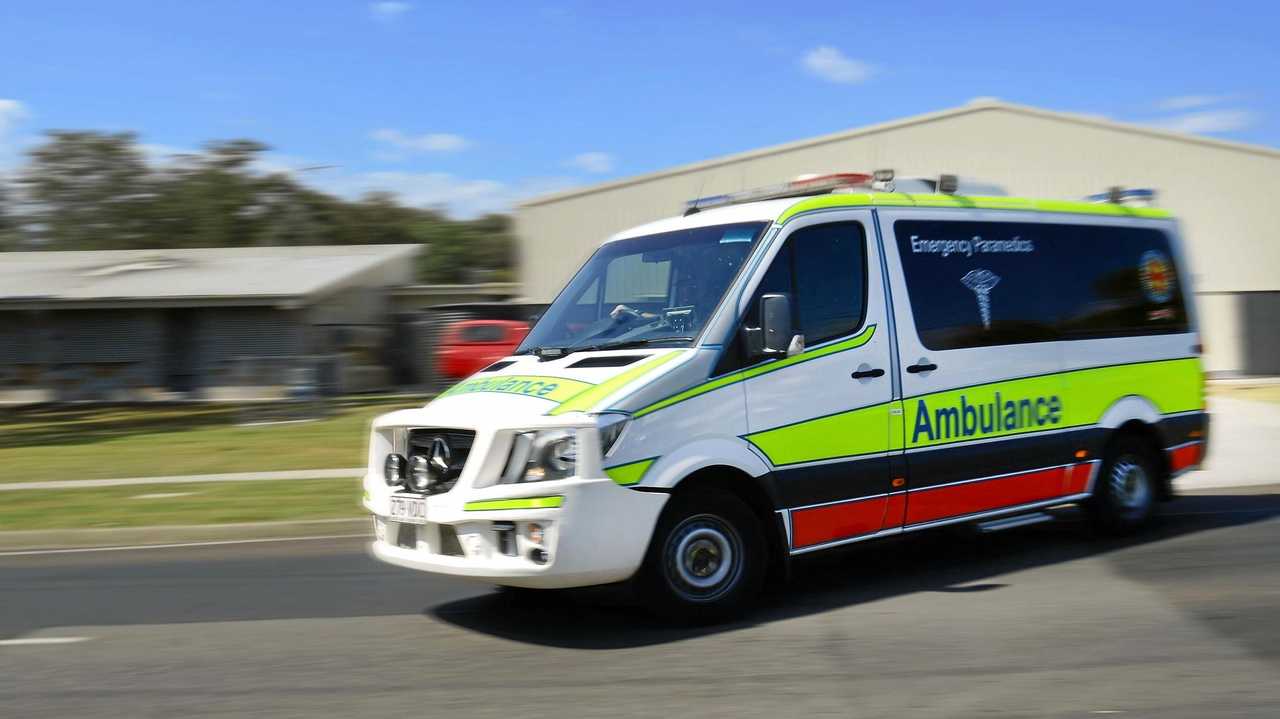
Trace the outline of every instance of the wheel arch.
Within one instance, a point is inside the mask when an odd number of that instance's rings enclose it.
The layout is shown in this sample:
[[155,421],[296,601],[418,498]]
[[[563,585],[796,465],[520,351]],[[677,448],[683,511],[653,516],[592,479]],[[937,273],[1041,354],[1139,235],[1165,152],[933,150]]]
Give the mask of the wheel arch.
[[769,553],[767,564],[769,578],[785,578],[789,567],[789,544],[786,530],[775,494],[765,475],[752,476],[738,467],[725,464],[714,464],[701,467],[679,480],[672,489],[672,495],[690,494],[699,491],[717,491],[733,495],[745,503],[759,521],[768,545]]
[[1110,459],[1116,445],[1123,439],[1131,437],[1138,439],[1148,447],[1157,471],[1157,495],[1162,501],[1173,497],[1172,475],[1160,432],[1155,424],[1134,418],[1124,422],[1111,431],[1104,446],[1103,459]]

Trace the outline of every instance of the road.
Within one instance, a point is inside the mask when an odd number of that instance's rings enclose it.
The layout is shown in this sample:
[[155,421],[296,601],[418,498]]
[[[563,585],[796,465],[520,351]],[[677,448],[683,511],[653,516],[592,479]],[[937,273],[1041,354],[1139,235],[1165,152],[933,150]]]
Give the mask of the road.
[[0,717],[80,716],[531,717],[555,716],[810,717],[1095,716],[1161,717],[1276,716],[1280,706],[1280,484],[1233,490],[1220,488],[1177,500],[1154,530],[1125,541],[1096,539],[1072,519],[989,536],[950,531],[861,546],[803,562],[787,589],[769,595],[750,619],[728,626],[688,629],[660,625],[613,591],[576,591],[534,598],[380,565],[367,557],[360,540],[329,540],[0,558]]

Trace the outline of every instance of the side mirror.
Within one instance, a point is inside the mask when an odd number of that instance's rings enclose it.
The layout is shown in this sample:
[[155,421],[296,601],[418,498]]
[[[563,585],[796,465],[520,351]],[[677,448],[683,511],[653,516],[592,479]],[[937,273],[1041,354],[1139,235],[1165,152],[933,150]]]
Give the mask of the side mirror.
[[788,356],[802,352],[804,348],[804,337],[793,333],[790,295],[780,293],[772,293],[761,296],[759,309],[760,327],[742,327],[743,338],[747,352],[750,357],[772,356]]
[[760,300],[760,324],[763,353],[771,355],[786,354],[793,336],[792,327],[791,301],[789,295],[782,293],[770,293],[762,296]]

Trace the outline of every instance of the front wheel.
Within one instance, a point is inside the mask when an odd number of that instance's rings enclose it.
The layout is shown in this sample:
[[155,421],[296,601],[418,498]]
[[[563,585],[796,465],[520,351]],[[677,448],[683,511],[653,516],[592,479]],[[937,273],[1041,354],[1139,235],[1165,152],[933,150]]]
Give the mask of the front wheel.
[[1093,494],[1087,504],[1093,523],[1101,530],[1114,534],[1125,534],[1136,530],[1149,521],[1154,512],[1157,495],[1158,466],[1149,446],[1137,437],[1130,436],[1119,439],[1108,454],[1097,478]]
[[691,492],[674,496],[660,518],[638,579],[641,597],[653,611],[668,618],[698,622],[721,621],[740,613],[758,593],[764,574],[766,546],[759,521],[741,500],[724,492]]

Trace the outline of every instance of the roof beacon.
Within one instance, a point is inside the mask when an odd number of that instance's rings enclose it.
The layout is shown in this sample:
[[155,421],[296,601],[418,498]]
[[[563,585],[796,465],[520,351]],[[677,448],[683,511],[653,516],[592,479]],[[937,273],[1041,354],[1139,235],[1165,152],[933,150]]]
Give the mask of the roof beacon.
[[892,192],[896,191],[894,183],[895,173],[893,169],[876,169],[873,174],[872,188],[877,191]]
[[735,193],[710,196],[687,201],[684,215],[689,215],[705,209],[736,204],[773,199],[823,194],[846,188],[870,186],[873,176],[861,173],[836,173],[823,175],[802,175],[789,182]]
[[1139,204],[1145,206],[1153,206],[1156,198],[1156,192],[1149,188],[1125,188],[1118,186],[1114,186],[1102,193],[1098,193],[1087,196],[1087,200],[1094,203],[1129,204]]

